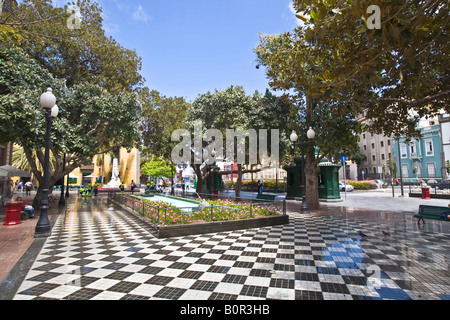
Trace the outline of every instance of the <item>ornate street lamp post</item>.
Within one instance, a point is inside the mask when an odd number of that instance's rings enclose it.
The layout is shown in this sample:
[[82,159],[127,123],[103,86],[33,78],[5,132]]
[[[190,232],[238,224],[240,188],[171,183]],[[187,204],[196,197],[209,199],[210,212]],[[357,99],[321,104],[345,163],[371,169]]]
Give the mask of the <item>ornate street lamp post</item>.
[[[290,140],[296,145],[300,146],[302,154],[302,198],[301,213],[309,213],[309,208],[307,203],[306,194],[306,185],[305,164],[305,145],[309,144],[309,141],[305,141],[303,137],[302,138],[300,142],[297,142],[299,137],[298,136],[294,130],[290,136]],[[307,133],[307,138],[312,141],[315,137],[315,132],[310,126],[310,128]]]
[[48,88],[45,93],[42,94],[40,98],[40,105],[44,108],[45,112],[46,122],[46,136],[45,141],[46,145],[45,147],[44,170],[44,179],[42,187],[43,191],[41,203],[41,208],[40,217],[35,230],[35,238],[48,237],[51,235],[51,227],[50,222],[48,218],[48,202],[50,175],[49,169],[50,157],[50,138],[52,122],[52,118],[58,116],[59,109],[56,104],[56,98],[53,94],[51,88]]

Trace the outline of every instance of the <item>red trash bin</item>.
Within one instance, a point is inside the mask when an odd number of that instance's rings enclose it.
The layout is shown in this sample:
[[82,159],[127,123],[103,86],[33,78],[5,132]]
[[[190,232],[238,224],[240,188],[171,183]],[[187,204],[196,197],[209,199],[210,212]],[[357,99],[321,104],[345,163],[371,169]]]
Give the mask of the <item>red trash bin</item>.
[[431,200],[430,189],[431,188],[422,188],[422,199],[427,200]]
[[219,190],[218,192],[218,190],[214,190],[213,192],[214,196],[214,199],[218,199]]
[[6,203],[6,216],[5,223],[2,225],[7,226],[17,225],[21,224],[21,214],[23,210],[22,209],[22,202],[8,202],[10,203]]

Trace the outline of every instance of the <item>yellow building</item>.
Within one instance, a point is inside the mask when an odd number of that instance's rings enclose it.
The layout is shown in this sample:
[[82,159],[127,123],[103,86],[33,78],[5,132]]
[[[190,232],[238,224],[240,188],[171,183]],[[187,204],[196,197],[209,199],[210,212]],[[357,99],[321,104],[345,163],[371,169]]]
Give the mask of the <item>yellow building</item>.
[[[128,186],[131,184],[132,180],[138,185],[140,184],[140,151],[137,149],[132,149],[129,154],[126,149],[120,149],[115,156],[108,154],[95,156],[91,165],[83,166],[73,171],[70,175],[70,185],[73,186],[87,185],[89,183],[93,183],[97,182],[101,185],[102,177],[104,177],[103,182],[105,189],[110,181],[112,175],[114,158],[118,158],[118,165],[120,180]],[[88,176],[96,176],[99,178],[91,178]],[[67,180],[65,178],[65,184],[67,184]]]

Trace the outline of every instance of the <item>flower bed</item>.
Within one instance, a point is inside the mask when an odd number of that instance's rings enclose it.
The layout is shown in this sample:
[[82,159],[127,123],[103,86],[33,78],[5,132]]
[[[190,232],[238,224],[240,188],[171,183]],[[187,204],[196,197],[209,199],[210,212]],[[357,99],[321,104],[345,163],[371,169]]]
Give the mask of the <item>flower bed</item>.
[[276,225],[281,225],[289,223],[289,217],[286,213],[286,205],[285,201],[264,202],[252,203],[236,203],[231,200],[207,200],[211,206],[192,213],[183,211],[166,202],[160,201],[153,201],[116,193],[110,193],[109,199],[118,204],[123,206],[124,209],[146,222],[156,231],[155,235],[159,238],[167,238],[190,235],[258,228],[266,227]]
[[138,208],[137,212],[140,212],[143,217],[149,220],[153,223],[164,226],[167,225],[178,225],[205,222],[213,222],[239,220],[278,215],[276,208],[267,204],[250,205],[248,204],[236,204],[229,200],[210,200],[206,201],[212,206],[190,213],[185,212],[166,202],[160,201],[142,200],[144,209]]

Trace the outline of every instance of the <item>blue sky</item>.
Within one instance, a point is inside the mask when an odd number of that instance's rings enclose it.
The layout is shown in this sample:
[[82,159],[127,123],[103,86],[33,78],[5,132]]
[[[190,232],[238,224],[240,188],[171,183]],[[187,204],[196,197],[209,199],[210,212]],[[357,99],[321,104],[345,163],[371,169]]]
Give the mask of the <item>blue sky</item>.
[[[232,85],[242,85],[249,95],[257,90],[263,93],[269,86],[263,68],[256,70],[254,49],[257,45],[260,33],[267,34],[283,33],[294,29],[297,22],[293,12],[291,0],[228,0],[224,1],[212,0],[174,0],[170,1],[150,0],[97,0],[103,8],[104,28],[107,35],[113,37],[124,47],[135,50],[142,59],[142,74],[146,80],[145,86],[160,91],[163,95],[183,97],[192,102],[200,94],[216,89],[223,90]],[[62,0],[52,1],[59,6],[68,1]]]

